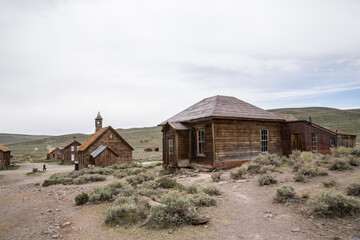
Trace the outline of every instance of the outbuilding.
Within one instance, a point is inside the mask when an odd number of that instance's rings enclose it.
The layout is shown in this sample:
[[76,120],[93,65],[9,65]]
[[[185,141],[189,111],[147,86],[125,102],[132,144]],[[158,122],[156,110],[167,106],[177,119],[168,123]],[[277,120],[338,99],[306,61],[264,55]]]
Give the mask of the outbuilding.
[[0,169],[4,169],[10,166],[11,151],[12,150],[8,148],[3,145],[0,144]]

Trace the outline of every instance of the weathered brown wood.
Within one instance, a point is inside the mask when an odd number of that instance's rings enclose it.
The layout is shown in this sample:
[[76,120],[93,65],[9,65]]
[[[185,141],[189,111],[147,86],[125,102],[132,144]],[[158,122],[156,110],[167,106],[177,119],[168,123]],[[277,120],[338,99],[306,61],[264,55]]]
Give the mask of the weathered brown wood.
[[0,169],[5,169],[5,168],[10,166],[11,149],[8,148],[0,144]]
[[[64,147],[61,153],[61,160],[65,163],[71,163],[78,162],[78,148],[81,144],[77,141],[76,142],[76,138],[74,138],[73,141]],[[72,154],[74,157],[73,161],[72,159]]]

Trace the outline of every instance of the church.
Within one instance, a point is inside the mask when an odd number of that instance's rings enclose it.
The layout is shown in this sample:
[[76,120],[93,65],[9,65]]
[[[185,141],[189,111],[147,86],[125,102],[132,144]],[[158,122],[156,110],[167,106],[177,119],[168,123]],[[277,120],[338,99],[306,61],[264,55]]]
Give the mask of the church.
[[95,133],[88,138],[78,149],[78,161],[75,161],[75,170],[77,170],[93,166],[106,167],[115,164],[124,164],[122,163],[131,164],[132,162],[132,151],[134,150],[120,135],[116,130],[109,126],[103,128],[102,125],[103,119],[99,112],[95,120]]

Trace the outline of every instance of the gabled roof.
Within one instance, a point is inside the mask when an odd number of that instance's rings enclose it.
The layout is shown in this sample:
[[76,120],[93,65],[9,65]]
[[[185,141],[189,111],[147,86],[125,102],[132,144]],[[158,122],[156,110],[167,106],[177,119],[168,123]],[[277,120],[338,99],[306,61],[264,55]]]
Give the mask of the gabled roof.
[[320,129],[321,129],[331,134],[336,135],[344,135],[357,136],[354,134],[352,134],[344,132],[339,130],[333,129],[323,126],[320,125],[312,122],[310,122],[306,120],[297,120],[295,121],[286,121],[289,123],[302,122],[317,128]]
[[96,133],[95,133],[88,138],[78,149],[78,151],[83,151],[87,149],[89,147],[101,137],[104,133],[110,129],[132,150],[134,150],[120,135],[119,133],[110,126],[99,129]]
[[57,150],[61,150],[57,147],[53,148],[49,148],[48,152],[49,151],[48,155],[49,154],[50,154],[55,151]]
[[7,152],[12,150],[8,148],[3,145],[0,144],[0,150],[3,152]]
[[191,130],[191,127],[186,124],[178,122],[168,122],[168,124],[176,130]]
[[118,154],[117,154],[110,148],[106,146],[102,145],[100,145],[97,149],[90,154],[93,158],[95,158],[107,148],[118,157]]
[[77,141],[73,141],[71,142],[62,148],[64,148],[64,149],[68,147],[74,143],[78,143],[76,144],[80,145],[82,144]]
[[192,120],[210,117],[226,117],[235,118],[258,119],[269,120],[284,121],[284,119],[275,114],[255,106],[231,96],[222,96],[219,95],[207,98],[206,98],[179,113],[158,125],[164,125],[168,122],[184,122]]

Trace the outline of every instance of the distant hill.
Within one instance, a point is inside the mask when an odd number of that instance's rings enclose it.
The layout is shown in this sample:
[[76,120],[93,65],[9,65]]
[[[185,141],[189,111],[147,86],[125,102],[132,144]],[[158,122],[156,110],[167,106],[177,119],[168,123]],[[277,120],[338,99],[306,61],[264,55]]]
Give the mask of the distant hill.
[[290,114],[294,116],[300,120],[309,120],[309,117],[311,117],[313,122],[317,124],[331,128],[340,130],[357,135],[357,142],[360,142],[360,109],[356,109],[342,110],[333,108],[317,107],[308,107],[306,108],[292,108],[272,109],[268,111],[278,114]]
[[[45,158],[48,151],[47,146],[62,148],[72,141],[75,135],[79,143],[83,143],[90,135],[78,133],[56,136],[34,136],[30,135],[8,134],[0,134],[0,143],[3,144],[12,149],[12,154],[16,157],[23,158],[31,154],[32,158]],[[162,149],[162,138],[161,127],[150,127],[146,128],[118,129],[115,130],[134,148],[133,158],[139,160],[161,160],[161,151],[156,153],[148,153],[144,152],[144,148],[150,145],[155,145]],[[30,141],[26,141],[26,138],[18,138],[20,142],[11,143],[10,139],[14,136],[19,136],[27,136]]]
[[18,134],[0,133],[0,144],[6,145],[16,143],[22,142],[31,141],[39,139],[42,139],[46,137],[50,137],[47,135],[32,135]]

